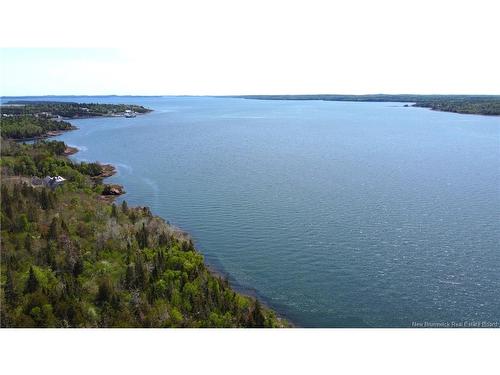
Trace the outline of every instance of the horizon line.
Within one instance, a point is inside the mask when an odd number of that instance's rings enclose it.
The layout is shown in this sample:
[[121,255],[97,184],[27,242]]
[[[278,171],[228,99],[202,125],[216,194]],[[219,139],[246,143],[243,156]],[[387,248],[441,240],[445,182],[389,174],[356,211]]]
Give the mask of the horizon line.
[[467,93],[454,94],[444,93],[427,93],[423,94],[417,93],[399,93],[395,94],[389,93],[375,93],[353,94],[329,93],[318,93],[312,94],[296,93],[294,94],[218,94],[220,95],[212,94],[134,94],[44,94],[22,95],[0,95],[0,98],[10,98],[33,97],[238,97],[261,96],[378,96],[376,95],[385,96],[407,96],[411,95],[416,96],[471,96],[500,97],[500,94],[489,94]]

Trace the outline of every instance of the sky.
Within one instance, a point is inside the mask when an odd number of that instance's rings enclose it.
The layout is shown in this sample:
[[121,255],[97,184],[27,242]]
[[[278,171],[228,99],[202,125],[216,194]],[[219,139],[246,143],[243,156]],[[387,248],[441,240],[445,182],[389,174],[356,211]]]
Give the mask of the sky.
[[0,96],[32,95],[225,95],[248,94],[311,94],[326,93],[349,94],[391,93],[449,94],[500,94],[499,9],[496,1],[482,0],[468,1],[422,0],[418,2],[401,0],[300,1],[256,0],[250,2],[221,0],[203,1],[190,0],[157,2],[124,0],[120,2],[89,0],[77,10],[69,9],[66,2],[49,0],[42,2],[13,2],[3,5],[4,14],[23,14],[18,17],[3,17],[0,30]]

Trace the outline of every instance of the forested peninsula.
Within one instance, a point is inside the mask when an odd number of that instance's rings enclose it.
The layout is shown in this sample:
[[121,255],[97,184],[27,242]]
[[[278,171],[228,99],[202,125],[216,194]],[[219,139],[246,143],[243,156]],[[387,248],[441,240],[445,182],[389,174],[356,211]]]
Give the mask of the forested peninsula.
[[151,112],[152,110],[139,105],[123,104],[80,103],[72,102],[51,101],[43,100],[11,100],[2,105],[2,113],[9,115],[42,115],[46,117],[55,117],[59,116],[68,119],[107,116],[121,116],[127,111],[132,111],[139,114]]
[[500,95],[408,95],[404,94],[398,95],[381,94],[367,95],[342,95],[329,94],[325,95],[253,95],[235,96],[240,98],[268,100],[313,100],[336,101],[375,102],[396,102],[411,103],[412,106],[429,108],[433,110],[466,114],[475,114],[496,116],[500,115]]
[[[36,122],[34,114],[1,118],[1,269],[0,322],[2,327],[286,327],[290,325],[254,298],[235,292],[227,280],[212,273],[205,264],[203,256],[196,250],[189,236],[153,214],[147,207],[129,207],[125,201],[118,206],[104,194],[107,186],[102,182],[103,168],[99,163],[76,163],[64,156],[68,147],[63,142],[39,140],[32,144],[24,144],[8,139],[13,128],[22,129]],[[48,186],[42,178],[47,176],[62,176],[64,183]]]
[[42,138],[57,135],[64,131],[73,130],[77,128],[65,120],[71,119],[97,117],[131,117],[137,114],[144,114],[152,111],[150,109],[136,105],[62,102],[44,101],[12,100],[0,106],[0,111],[2,118],[2,135],[4,138],[17,139],[29,139]]

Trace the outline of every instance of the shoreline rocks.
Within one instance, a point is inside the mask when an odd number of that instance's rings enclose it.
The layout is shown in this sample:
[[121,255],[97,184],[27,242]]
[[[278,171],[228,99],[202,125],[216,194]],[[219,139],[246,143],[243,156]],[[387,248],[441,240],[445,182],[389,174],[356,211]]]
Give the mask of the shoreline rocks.
[[116,173],[116,167],[110,164],[100,164],[102,169],[102,172],[97,176],[95,177],[98,178],[102,179],[105,178],[110,177]]
[[102,194],[102,195],[107,196],[119,196],[125,194],[125,191],[122,185],[114,184],[105,184],[104,187]]
[[67,146],[63,153],[64,156],[69,156],[75,154],[79,151],[76,147]]

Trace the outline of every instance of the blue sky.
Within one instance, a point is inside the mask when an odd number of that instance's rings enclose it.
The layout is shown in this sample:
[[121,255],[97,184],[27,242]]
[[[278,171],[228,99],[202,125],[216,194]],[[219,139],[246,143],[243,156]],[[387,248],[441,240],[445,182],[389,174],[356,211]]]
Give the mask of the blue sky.
[[127,88],[114,78],[117,72],[127,64],[126,60],[117,49],[67,48],[2,48],[0,53],[1,61],[1,79],[0,92],[3,96],[7,95],[86,94],[109,92],[119,92]]

